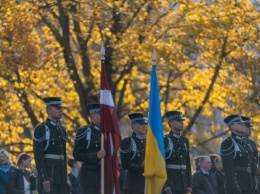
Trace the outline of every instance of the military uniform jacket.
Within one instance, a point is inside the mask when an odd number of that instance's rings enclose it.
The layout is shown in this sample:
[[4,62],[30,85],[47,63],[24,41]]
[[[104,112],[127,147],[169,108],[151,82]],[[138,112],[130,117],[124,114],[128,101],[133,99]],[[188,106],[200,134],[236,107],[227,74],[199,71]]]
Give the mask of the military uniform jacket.
[[121,143],[120,148],[120,154],[122,167],[126,170],[127,170],[125,179],[124,184],[124,189],[128,191],[144,192],[145,181],[145,177],[143,176],[144,168],[143,164],[145,156],[145,146],[146,142],[144,137],[136,134],[137,133],[133,133],[132,136],[124,138]]
[[[67,184],[67,180],[66,147],[66,131],[64,127],[58,122],[51,121],[50,119],[47,119],[46,122],[38,124],[34,130],[34,134],[33,147],[34,157],[38,174],[38,182],[42,182],[46,180],[51,180],[52,184]],[[57,155],[61,156],[62,159],[50,159],[43,156],[46,154],[50,154]],[[50,136],[48,141],[45,136]],[[48,134],[47,130],[49,131],[49,135]]]
[[99,187],[101,168],[101,159],[97,159],[97,154],[101,149],[101,137],[100,128],[96,125],[93,123],[89,124],[91,125],[80,127],[77,131],[74,147],[73,154],[75,160],[83,162],[82,166],[80,170],[79,177],[80,184],[82,185],[94,187]]
[[236,184],[237,185],[239,186],[241,191],[252,191],[254,187],[254,182],[252,179],[252,163],[252,155],[253,151],[251,147],[249,146],[248,139],[245,138],[234,134],[232,134],[232,135],[224,140],[221,144],[221,154],[223,166],[226,178],[225,181],[225,186],[226,190],[231,190],[232,192],[232,185]]
[[[192,187],[191,174],[191,167],[189,149],[189,143],[187,138],[181,135],[177,135],[175,134],[171,131],[168,135],[166,135],[164,139],[165,145],[167,176],[168,177],[166,182],[165,187],[169,186],[173,189],[171,190],[183,191],[187,189],[188,187]],[[186,169],[182,168],[178,169],[174,169],[170,167],[172,165],[176,165],[177,167],[181,165],[186,167]]]
[[259,187],[259,179],[260,181],[259,172],[259,159],[257,146],[255,142],[253,140],[249,139],[248,138],[248,142],[249,146],[253,149],[250,149],[251,153],[250,155],[252,156],[252,176],[254,188],[256,191]]

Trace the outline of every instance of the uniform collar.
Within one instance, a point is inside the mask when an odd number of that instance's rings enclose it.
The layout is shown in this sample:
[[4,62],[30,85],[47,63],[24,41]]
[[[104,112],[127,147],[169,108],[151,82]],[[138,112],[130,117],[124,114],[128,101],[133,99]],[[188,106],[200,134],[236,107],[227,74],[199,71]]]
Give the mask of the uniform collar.
[[92,124],[93,128],[97,130],[98,131],[100,131],[100,127],[93,123]]
[[231,136],[235,139],[242,140],[243,138],[244,137],[233,133],[232,134]]
[[59,120],[55,122],[56,121],[53,121],[48,118],[47,119],[46,123],[47,122],[51,124],[51,125],[56,126],[61,125],[61,122]]
[[170,131],[170,135],[171,135],[176,138],[180,138],[181,134],[179,133],[180,134],[175,133],[172,131]]
[[145,137],[142,135],[138,135],[140,134],[133,133],[133,136],[137,137],[138,139],[143,140]]

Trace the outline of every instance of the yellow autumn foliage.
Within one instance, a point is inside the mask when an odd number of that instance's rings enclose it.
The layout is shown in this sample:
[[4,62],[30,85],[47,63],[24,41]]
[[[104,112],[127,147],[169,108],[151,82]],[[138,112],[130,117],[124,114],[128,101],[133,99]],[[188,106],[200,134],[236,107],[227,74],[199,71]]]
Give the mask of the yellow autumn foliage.
[[[249,0],[236,2],[221,0],[210,3],[206,1],[198,2],[189,0],[183,1],[178,0],[173,3],[165,0],[113,1],[66,0],[59,4],[54,0],[50,0],[23,2],[18,3],[14,0],[2,1],[0,9],[0,125],[1,129],[0,133],[1,145],[14,154],[13,161],[19,151],[32,152],[32,135],[34,126],[39,122],[44,122],[46,118],[45,105],[41,97],[52,96],[61,96],[65,106],[65,115],[63,120],[68,132],[68,154],[71,155],[76,131],[79,126],[85,124],[89,121],[86,105],[99,100],[100,75],[100,45],[103,40],[106,46],[106,63],[108,80],[110,84],[119,118],[123,125],[129,125],[125,117],[129,112],[138,111],[147,113],[149,108],[149,101],[150,73],[152,64],[151,55],[154,48],[157,52],[157,72],[161,97],[161,108],[162,116],[167,110],[177,109],[183,112],[186,118],[185,123],[185,134],[189,137],[193,152],[209,153],[217,150],[222,137],[218,137],[207,143],[201,144],[206,140],[223,132],[226,128],[222,118],[230,114],[237,114],[248,115],[254,120],[255,129],[259,128],[259,98],[255,97],[259,86],[257,70],[252,70],[251,63],[246,63],[245,56],[257,60],[260,51],[258,30],[259,18],[259,12]],[[254,132],[253,139],[259,144],[260,137]],[[165,132],[169,130],[166,120],[164,124]],[[243,69],[239,68],[240,63],[246,64]],[[122,134],[126,133],[122,128]]]

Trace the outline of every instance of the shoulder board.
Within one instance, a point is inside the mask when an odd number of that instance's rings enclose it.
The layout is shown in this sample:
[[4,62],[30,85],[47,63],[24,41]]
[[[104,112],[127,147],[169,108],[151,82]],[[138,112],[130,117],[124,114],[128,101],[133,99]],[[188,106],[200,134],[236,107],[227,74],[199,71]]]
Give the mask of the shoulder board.
[[226,139],[222,141],[221,145],[220,150],[221,155],[225,156],[229,155],[233,155],[235,151],[235,141],[230,137],[226,138]]
[[79,127],[76,134],[75,140],[79,140],[87,136],[88,131],[92,131],[91,130],[88,125],[84,125],[84,126]]
[[131,137],[129,136],[125,136],[127,137],[122,137],[124,138],[120,141],[123,142],[128,143],[129,142],[130,144],[131,140]]
[[188,138],[186,136],[180,135],[180,138],[184,139],[188,141]]
[[81,126],[77,129],[80,130],[81,130],[85,128],[88,128],[88,125],[85,125]]
[[40,127],[44,127],[45,122],[41,123],[38,123],[34,128],[34,130],[40,128]]
[[[45,141],[46,139],[46,145],[44,149],[44,151],[48,148],[50,137],[50,132],[48,126],[44,123],[46,122],[37,124],[35,128],[33,133],[33,137],[34,141],[39,143]],[[44,130],[37,130],[37,131],[36,133],[36,129],[39,129],[37,128],[42,129]]]
[[132,151],[133,148],[133,144],[134,140],[130,137],[124,137],[121,142],[120,151],[123,153],[127,153],[131,151]]

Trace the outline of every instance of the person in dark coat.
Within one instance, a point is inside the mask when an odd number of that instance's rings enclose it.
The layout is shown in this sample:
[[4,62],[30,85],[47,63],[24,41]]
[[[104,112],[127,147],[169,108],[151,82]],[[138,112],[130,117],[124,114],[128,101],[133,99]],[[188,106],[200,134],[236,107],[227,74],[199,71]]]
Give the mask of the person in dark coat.
[[124,182],[124,194],[144,194],[145,184],[145,177],[143,176],[144,170],[145,149],[146,141],[145,137],[147,128],[147,121],[143,113],[132,113],[128,115],[129,119],[130,117],[131,127],[133,131],[132,135],[123,139],[120,146],[120,154],[122,167],[126,170],[126,174]]
[[33,174],[34,169],[32,169],[31,161],[32,159],[30,155],[26,153],[23,153],[19,155],[17,163],[18,168],[17,169],[13,169],[10,173],[7,189],[7,194],[32,194],[32,191],[36,190],[36,179],[34,175]]
[[192,191],[191,169],[191,165],[189,149],[189,142],[187,138],[180,134],[184,127],[183,122],[185,120],[181,112],[177,111],[170,111],[165,113],[165,117],[166,117],[168,121],[168,125],[170,126],[171,130],[169,134],[165,136],[164,140],[165,144],[166,162],[167,177],[168,177],[163,190],[165,194],[184,194],[188,193]]
[[215,167],[216,169],[215,174],[217,182],[218,188],[218,194],[224,194],[225,192],[224,186],[225,184],[225,174],[223,169],[222,160],[220,156],[218,154],[214,161]]
[[218,194],[217,191],[217,183],[215,175],[210,171],[212,167],[212,165],[211,160],[209,156],[201,156],[199,160],[200,170],[197,171],[193,174],[192,179],[192,184],[193,182],[192,189],[192,194]]
[[254,182],[252,178],[253,162],[253,157],[252,153],[253,151],[249,144],[248,139],[244,138],[243,135],[245,130],[243,121],[239,115],[230,115],[223,120],[228,126],[232,133],[230,137],[226,138],[221,144],[221,148],[220,153],[221,151],[222,162],[226,178],[225,179],[225,186],[226,194],[254,194]]
[[88,109],[91,120],[92,121],[90,125],[85,125],[79,128],[76,134],[74,147],[73,154],[74,159],[78,161],[83,162],[79,175],[79,181],[81,185],[82,194],[98,194],[100,186],[101,160],[103,158],[106,156],[106,151],[101,148],[101,144],[100,121],[100,104],[93,103],[88,105]]
[[70,188],[71,194],[80,194],[81,192],[81,188],[80,184],[78,180],[78,176],[81,166],[81,162],[74,160],[76,159],[70,158],[68,160],[68,164],[71,169],[69,174],[68,175]]
[[260,188],[259,190],[260,184],[259,186],[260,180],[260,175],[259,164],[259,160],[257,144],[251,139],[250,138],[253,126],[252,122],[250,118],[245,116],[241,116],[241,118],[243,121],[245,125],[244,137],[247,138],[250,145],[252,149],[253,162],[252,173],[252,178],[254,182],[254,186],[255,194],[259,194],[260,192]]
[[38,174],[37,179],[37,189],[39,194],[48,193],[56,194],[60,193],[64,194],[68,193],[67,172],[66,146],[66,130],[62,125],[60,121],[63,115],[63,107],[62,102],[60,97],[45,97],[44,100],[46,104],[46,109],[48,116],[46,121],[37,125],[34,130],[33,139],[33,147],[34,157]]

